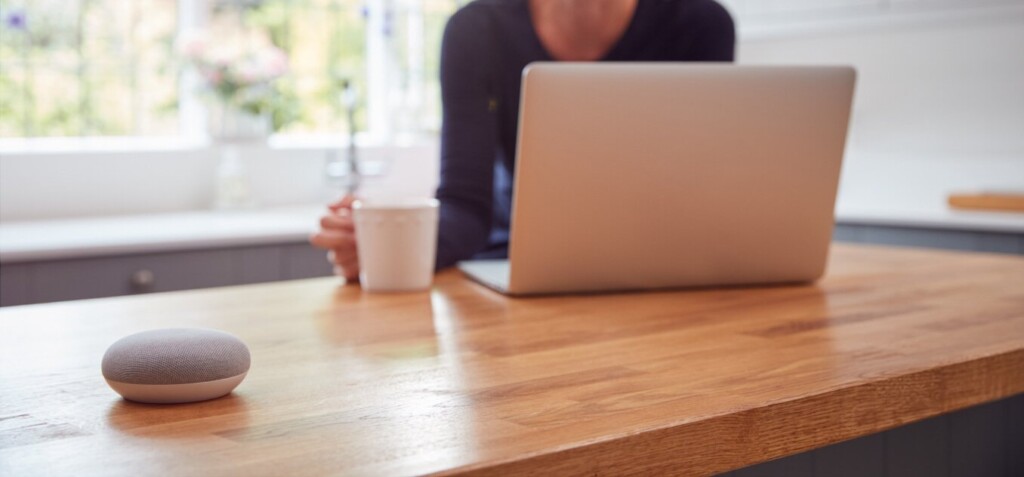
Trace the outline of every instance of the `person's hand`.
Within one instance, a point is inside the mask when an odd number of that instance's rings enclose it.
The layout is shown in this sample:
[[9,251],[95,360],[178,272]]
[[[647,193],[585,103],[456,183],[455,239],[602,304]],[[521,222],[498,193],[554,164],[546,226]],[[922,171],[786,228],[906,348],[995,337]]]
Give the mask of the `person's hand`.
[[359,266],[354,224],[352,216],[352,204],[356,197],[347,195],[338,201],[328,205],[329,212],[320,218],[320,230],[309,239],[314,246],[328,250],[327,258],[334,266],[335,273],[351,281],[357,280],[359,275]]

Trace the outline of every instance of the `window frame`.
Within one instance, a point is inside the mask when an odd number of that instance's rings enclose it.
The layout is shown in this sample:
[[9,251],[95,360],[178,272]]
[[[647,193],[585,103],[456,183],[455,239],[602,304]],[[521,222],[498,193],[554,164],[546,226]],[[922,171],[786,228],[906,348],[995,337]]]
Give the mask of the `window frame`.
[[[179,129],[177,134],[162,136],[125,135],[115,136],[0,137],[0,156],[18,154],[65,154],[77,152],[160,152],[172,150],[190,151],[208,147],[214,143],[208,130],[209,105],[201,99],[201,79],[196,72],[187,69],[179,72],[177,113]],[[365,56],[367,93],[365,103],[368,130],[356,132],[356,142],[360,147],[385,148],[431,144],[436,141],[436,133],[425,132],[399,135],[390,126],[387,99],[391,76],[395,74],[387,58],[387,39],[384,33],[388,7],[395,6],[395,0],[365,0],[367,31]],[[327,149],[348,147],[349,140],[346,134],[318,133],[274,133],[269,136],[266,147],[273,149]],[[176,35],[204,29],[208,24],[214,0],[177,0],[177,16]],[[422,58],[422,42],[410,42],[410,46],[418,46]],[[418,21],[421,28],[424,21],[422,17]],[[411,5],[417,2],[405,2]]]

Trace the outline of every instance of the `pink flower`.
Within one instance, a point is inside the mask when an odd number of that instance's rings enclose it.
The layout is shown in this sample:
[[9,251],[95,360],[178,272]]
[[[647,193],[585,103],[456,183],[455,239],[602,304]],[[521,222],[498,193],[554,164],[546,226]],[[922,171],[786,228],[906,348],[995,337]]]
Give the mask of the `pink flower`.
[[175,48],[179,55],[191,60],[198,60],[202,58],[207,50],[208,46],[206,35],[201,32],[192,31],[181,34],[176,41]]
[[206,85],[220,91],[218,94],[235,95],[238,88],[260,88],[269,87],[269,83],[287,73],[289,69],[289,59],[285,52],[269,43],[256,47],[229,42],[222,42],[211,41],[207,35],[201,32],[188,32],[179,37],[175,46],[178,53],[193,67],[198,70]]
[[284,75],[289,70],[289,60],[287,54],[278,48],[271,47],[263,51],[260,59],[263,72],[267,78],[275,78]]
[[207,83],[213,86],[217,86],[220,85],[224,78],[222,70],[214,68],[215,69],[203,69],[202,74]]

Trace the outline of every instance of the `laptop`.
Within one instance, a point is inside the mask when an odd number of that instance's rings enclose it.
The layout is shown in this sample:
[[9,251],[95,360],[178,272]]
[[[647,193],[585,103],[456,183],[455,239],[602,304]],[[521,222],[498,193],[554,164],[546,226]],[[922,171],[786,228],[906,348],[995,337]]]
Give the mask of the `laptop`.
[[856,75],[852,67],[794,67],[664,63],[535,63],[524,69],[508,260],[464,261],[457,266],[470,277],[505,294],[524,295],[812,282],[824,274],[834,221],[834,207]]

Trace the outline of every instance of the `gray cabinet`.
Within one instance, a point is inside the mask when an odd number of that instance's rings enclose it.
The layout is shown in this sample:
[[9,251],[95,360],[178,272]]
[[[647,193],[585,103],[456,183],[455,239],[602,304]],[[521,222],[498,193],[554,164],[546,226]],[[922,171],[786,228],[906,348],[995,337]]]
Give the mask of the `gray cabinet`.
[[6,306],[203,288],[332,275],[332,268],[327,261],[325,252],[302,242],[272,245],[114,256],[76,259],[50,260],[24,263],[0,264],[0,306]]
[[[325,252],[304,242],[268,245],[60,260],[0,264],[0,306],[5,306],[211,287],[329,276],[333,273]],[[837,224],[833,238],[838,241],[1001,253],[1024,254],[1024,234],[946,230],[852,224]]]
[[0,264],[0,306],[14,305],[30,303],[30,291],[31,267],[26,264]]
[[993,253],[1024,254],[1024,233],[1015,233],[953,230],[875,225],[849,224],[836,224],[833,237],[835,241],[846,242],[880,244],[887,245],[944,249]]
[[33,263],[30,285],[32,301],[37,302],[46,302],[115,296],[131,294],[179,290],[230,285],[236,282],[231,251],[214,250],[83,259]]
[[303,246],[311,251],[316,250],[307,244],[300,245],[274,246],[262,246],[248,247],[237,249],[233,255],[235,266],[238,272],[237,284],[250,284],[282,280],[282,271],[284,260],[284,247]]
[[1024,394],[934,417],[887,431],[858,438],[719,475],[725,477],[795,477],[870,476],[905,477],[930,476],[959,477],[1015,477],[1023,475],[1024,465]]
[[283,267],[281,277],[286,280],[318,277],[332,275],[333,267],[327,260],[327,255],[325,251],[312,247],[307,244],[295,244],[282,247],[282,259]]

